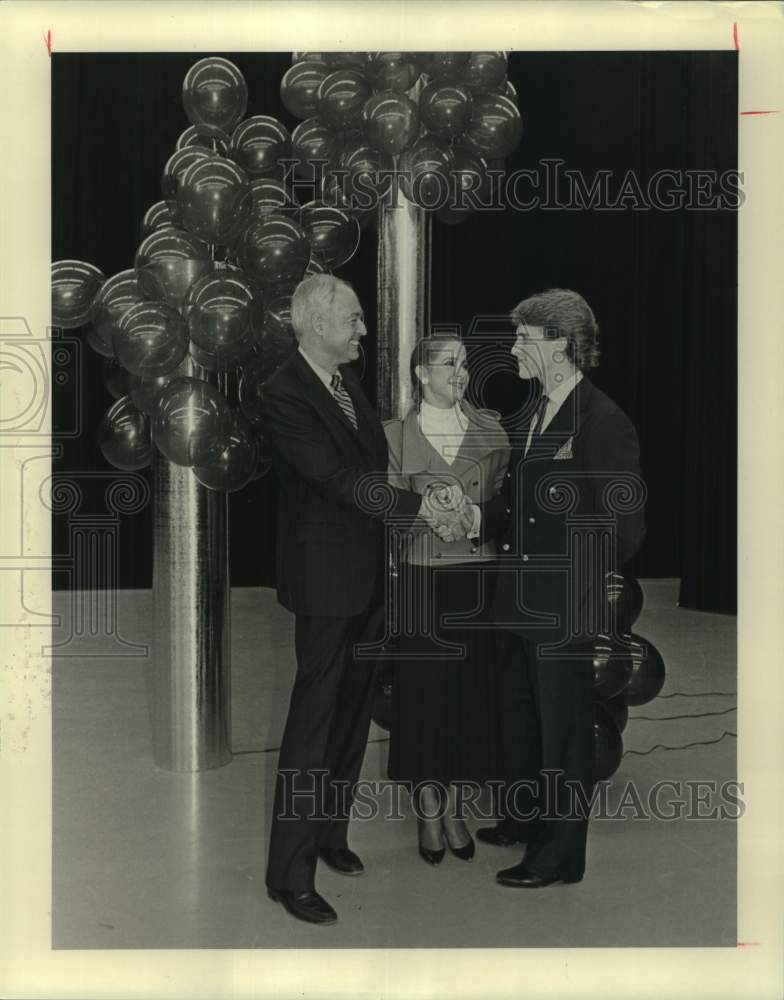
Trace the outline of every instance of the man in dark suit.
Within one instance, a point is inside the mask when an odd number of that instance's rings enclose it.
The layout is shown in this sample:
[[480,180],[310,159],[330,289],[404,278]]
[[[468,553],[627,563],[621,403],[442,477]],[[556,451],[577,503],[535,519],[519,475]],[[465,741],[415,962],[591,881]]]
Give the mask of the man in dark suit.
[[299,348],[263,386],[263,413],[280,486],[277,550],[278,601],[295,614],[297,671],[280,752],[266,879],[270,895],[297,917],[317,924],[336,921],[334,909],[314,890],[317,857],[344,875],[361,874],[363,863],[348,846],[347,835],[353,788],[358,779],[369,729],[375,674],[372,662],[353,658],[355,645],[380,636],[385,561],[384,521],[388,516],[400,524],[421,515],[434,530],[465,534],[459,514],[439,510],[432,499],[387,485],[387,443],[382,427],[349,364],[360,356],[360,340],[366,333],[361,305],[350,285],[329,275],[316,275],[300,283],[292,297],[292,322]]
[[478,831],[479,840],[501,846],[528,844],[522,862],[498,873],[497,881],[508,887],[530,888],[580,880],[584,875],[589,805],[593,787],[593,646],[599,633],[616,633],[605,591],[607,575],[625,564],[639,548],[644,536],[644,484],[640,476],[638,440],[633,426],[618,406],[584,376],[598,361],[598,327],[588,304],[574,291],[553,288],[522,301],[512,313],[517,335],[512,349],[521,379],[535,380],[534,404],[515,423],[510,435],[513,449],[504,492],[482,509],[482,535],[499,541],[500,569],[492,614],[501,635],[498,706],[507,777],[500,824]]

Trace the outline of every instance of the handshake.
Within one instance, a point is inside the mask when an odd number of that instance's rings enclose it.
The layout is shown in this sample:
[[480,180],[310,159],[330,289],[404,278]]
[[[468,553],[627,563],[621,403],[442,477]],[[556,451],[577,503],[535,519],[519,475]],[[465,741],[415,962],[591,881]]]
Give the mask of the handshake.
[[430,485],[426,491],[418,514],[442,541],[450,543],[463,540],[474,525],[474,508],[464,493],[459,483],[447,484],[440,483]]

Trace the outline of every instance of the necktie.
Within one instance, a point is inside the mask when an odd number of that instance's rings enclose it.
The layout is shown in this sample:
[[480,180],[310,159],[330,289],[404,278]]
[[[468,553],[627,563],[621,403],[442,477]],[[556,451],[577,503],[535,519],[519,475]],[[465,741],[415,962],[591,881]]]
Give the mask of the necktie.
[[331,382],[331,386],[336,400],[356,431],[357,428],[357,418],[353,403],[349,394],[342,384],[342,378],[339,373],[335,373],[332,377]]
[[526,453],[535,439],[541,432],[549,400],[549,397],[543,393],[538,402],[534,417],[530,434],[525,450]]

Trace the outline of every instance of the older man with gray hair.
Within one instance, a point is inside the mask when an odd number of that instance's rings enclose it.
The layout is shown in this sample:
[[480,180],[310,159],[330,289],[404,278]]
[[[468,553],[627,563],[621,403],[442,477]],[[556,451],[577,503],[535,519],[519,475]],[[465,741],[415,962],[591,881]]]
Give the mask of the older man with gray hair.
[[[375,674],[371,662],[354,660],[353,650],[363,639],[380,637],[384,591],[385,517],[405,521],[420,516],[444,537],[466,534],[465,513],[439,508],[434,499],[386,485],[387,443],[380,423],[349,364],[360,357],[360,343],[366,332],[362,308],[350,284],[329,275],[317,275],[300,282],[292,297],[292,321],[299,348],[263,386],[264,416],[280,487],[277,559],[278,602],[295,614],[296,675],[280,752],[266,879],[270,895],[296,917],[314,923],[333,923],[337,918],[334,909],[316,892],[314,883],[317,858],[344,875],[359,875],[364,869],[360,858],[348,847],[347,834],[353,787],[358,779],[369,729]],[[377,504],[379,490],[386,502]]]

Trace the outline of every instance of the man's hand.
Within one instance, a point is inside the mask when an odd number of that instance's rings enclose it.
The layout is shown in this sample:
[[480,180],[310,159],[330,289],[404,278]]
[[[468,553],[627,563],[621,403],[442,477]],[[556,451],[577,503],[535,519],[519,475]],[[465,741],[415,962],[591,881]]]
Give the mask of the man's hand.
[[441,540],[448,543],[462,540],[473,525],[473,508],[465,496],[459,483],[434,485],[425,493],[419,513]]

